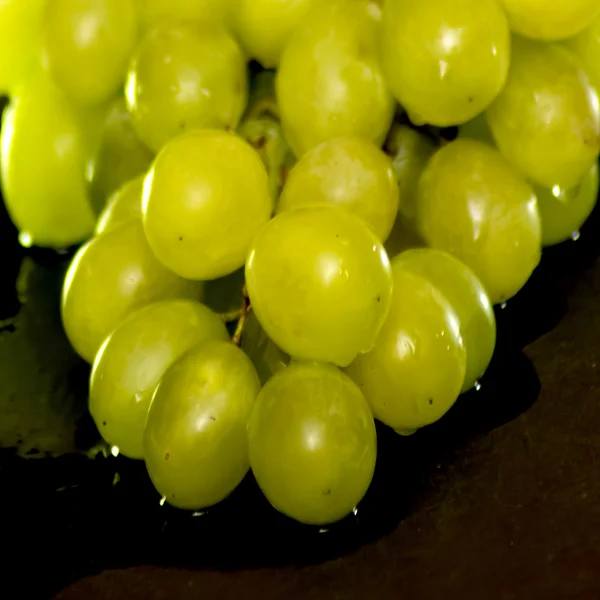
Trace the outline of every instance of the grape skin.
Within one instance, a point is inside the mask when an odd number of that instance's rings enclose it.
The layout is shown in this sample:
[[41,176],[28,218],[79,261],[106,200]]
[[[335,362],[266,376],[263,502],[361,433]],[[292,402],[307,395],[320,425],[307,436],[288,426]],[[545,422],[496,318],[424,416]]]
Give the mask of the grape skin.
[[126,183],[113,194],[109,199],[106,206],[98,219],[95,230],[95,235],[99,235],[113,230],[125,224],[136,221],[141,221],[141,206],[144,176],[140,176]]

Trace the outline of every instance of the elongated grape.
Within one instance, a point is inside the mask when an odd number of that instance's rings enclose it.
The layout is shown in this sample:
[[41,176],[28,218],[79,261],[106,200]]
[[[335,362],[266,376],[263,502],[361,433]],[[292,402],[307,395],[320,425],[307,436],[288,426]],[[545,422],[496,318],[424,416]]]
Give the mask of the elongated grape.
[[54,80],[74,102],[88,105],[97,104],[109,99],[123,83],[130,56],[137,40],[137,14],[134,0],[50,0],[48,4],[44,27],[44,60]]
[[574,57],[565,49],[559,46],[515,38],[509,76],[505,88],[487,111],[488,121],[499,150],[530,179],[543,186],[549,187],[556,185],[568,188],[578,184],[597,159],[600,148],[600,116],[598,98],[587,77]]
[[460,332],[466,352],[466,371],[462,391],[466,391],[472,388],[488,367],[494,351],[496,338],[496,323],[491,303],[480,281],[472,271],[460,261],[446,252],[428,248],[405,251],[393,261],[397,268],[420,276],[436,287],[448,301],[456,314]]
[[232,0],[231,13],[234,29],[240,41],[248,56],[257,60],[266,68],[272,68],[278,65],[281,53],[291,35],[312,7],[318,5],[318,0]]
[[308,14],[289,41],[283,52],[276,84],[282,123],[287,140],[298,157],[311,148],[329,139],[342,136],[358,136],[382,145],[392,121],[395,106],[380,69],[378,55],[381,9],[369,0],[337,0],[323,3]]
[[228,13],[230,0],[136,0],[143,29],[149,29],[166,22],[197,23],[208,21],[222,24]]
[[153,393],[163,375],[175,361],[196,345],[209,340],[222,340],[229,344],[229,335],[219,316],[200,303],[189,300],[168,300],[155,303],[140,309],[121,322],[104,342],[95,359],[90,381],[89,409],[99,431],[107,443],[117,447],[121,453],[130,458],[140,459],[144,457],[144,429]]
[[231,273],[243,265],[254,236],[270,218],[272,207],[266,170],[259,156],[245,141],[233,134],[217,130],[197,130],[189,133],[170,142],[158,156],[147,177],[142,206],[145,230],[149,242],[157,257],[169,268],[183,277],[194,279],[214,279]]
[[500,4],[504,9],[508,17],[512,30],[519,34],[530,38],[544,40],[555,40],[564,39],[574,36],[590,24],[594,17],[600,13],[600,6],[596,0],[500,0]]
[[95,235],[99,235],[115,229],[125,224],[135,221],[141,221],[141,206],[144,178],[144,176],[140,176],[126,183],[111,196],[105,208],[101,214],[96,224]]
[[19,88],[4,116],[1,137],[2,159],[1,163],[2,185],[5,204],[12,219],[26,244],[61,248],[83,241],[92,233],[94,226],[94,216],[87,194],[84,177],[86,154],[86,138],[77,115],[48,77],[39,73]]
[[245,59],[236,42],[222,29],[209,22],[201,25],[165,24],[150,31],[138,46],[129,71],[126,87],[126,95],[128,108],[132,115],[134,126],[140,138],[153,150],[158,151],[168,140],[190,129],[215,127],[236,128],[244,109],[247,99],[247,76]]
[[388,258],[378,239],[359,218],[335,207],[324,206],[299,209],[279,214],[261,230],[253,242],[246,264],[246,283],[252,306],[261,325],[267,334],[280,348],[293,357],[328,362],[344,366],[350,363],[358,353],[371,348],[387,314],[391,297],[391,276]]
[[506,80],[510,59],[510,34],[507,19],[495,0],[424,0],[417,2],[410,0],[387,0],[383,12],[382,61],[387,80],[395,96],[416,124],[428,123],[439,126],[457,125],[474,117],[488,106],[501,90]]
[[382,242],[388,237],[394,223],[398,208],[399,194],[397,184],[390,159],[377,147],[369,141],[358,138],[344,137],[327,141],[304,154],[290,172],[279,201],[277,213],[301,207],[319,205],[333,205],[345,210],[361,218]]
[[593,22],[576,36],[566,41],[567,46],[574,52],[581,61],[589,77],[597,92],[600,92],[600,14]]
[[460,139],[450,143],[436,153],[422,175],[419,187],[418,213],[417,218],[419,229],[429,246],[452,253],[473,270],[484,286],[493,303],[501,303],[514,296],[525,283],[540,260],[541,248],[541,227],[535,194],[517,170],[501,156],[499,152],[486,144],[468,139]]
[[580,228],[586,220],[596,205],[599,188],[598,166],[596,163],[585,176],[580,185],[566,190],[557,186],[550,188],[542,188],[538,186],[533,186],[537,197],[542,226],[542,245],[547,246],[557,244],[573,237],[577,237]]
[[466,366],[466,353],[461,336],[458,316],[445,296],[428,279],[403,267],[401,255],[392,261],[394,291],[390,312],[373,349],[368,353],[358,356],[347,370],[351,378],[356,382],[368,401],[375,417],[399,432],[408,433],[439,420],[455,402],[464,383]]
[[128,181],[146,172],[150,166],[154,155],[146,145],[141,142],[132,126],[131,117],[126,107],[124,97],[119,97],[113,104],[109,110],[101,134],[101,138],[94,156],[90,162],[87,172],[91,200],[96,213],[100,213],[110,196]]
[[91,364],[103,341],[126,316],[135,310],[158,300],[177,298],[200,298],[202,291],[201,283],[183,280],[164,267],[155,257],[146,241],[141,223],[133,222],[93,239],[81,248],[75,256],[68,270],[64,283],[61,308],[64,328],[70,342],[79,355]]
[[258,377],[248,357],[233,344],[221,341],[210,341],[198,345],[168,371],[156,390],[149,413],[144,438],[144,456],[150,477],[159,493],[163,495],[168,503],[183,509],[200,509],[214,505],[230,495],[249,470],[247,426],[251,410],[260,390]]
[[250,464],[258,484],[269,501],[277,510],[303,523],[326,524],[339,520],[351,512],[364,496],[372,479],[376,457],[376,432],[369,406],[357,386],[345,375],[333,366],[315,363],[294,363],[274,376],[263,388],[252,410],[248,428]]

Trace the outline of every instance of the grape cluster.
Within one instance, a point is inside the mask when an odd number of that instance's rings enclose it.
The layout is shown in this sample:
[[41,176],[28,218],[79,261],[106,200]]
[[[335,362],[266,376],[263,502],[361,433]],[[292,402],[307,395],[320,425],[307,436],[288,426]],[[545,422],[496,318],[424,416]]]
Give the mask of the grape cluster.
[[144,461],[153,484],[167,502],[184,510],[213,506],[233,492],[250,468],[266,497],[277,510],[304,523],[325,524],[344,518],[362,500],[374,473],[377,445],[374,418],[406,436],[440,419],[483,376],[494,354],[497,330],[492,305],[509,300],[524,286],[539,262],[543,247],[569,240],[588,217],[597,200],[600,141],[600,3],[596,0],[4,0],[0,5],[0,90],[10,96],[1,131],[1,181],[6,207],[19,230],[21,243],[59,249],[79,245],[65,278],[62,301],[63,328],[76,352],[92,366],[88,407],[101,435],[113,451]]

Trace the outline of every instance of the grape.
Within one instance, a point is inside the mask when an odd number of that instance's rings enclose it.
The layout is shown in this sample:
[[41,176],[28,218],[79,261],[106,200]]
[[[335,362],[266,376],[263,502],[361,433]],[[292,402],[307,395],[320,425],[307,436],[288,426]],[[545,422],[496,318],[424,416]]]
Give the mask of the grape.
[[104,340],[126,315],[141,307],[158,300],[177,298],[199,298],[203,289],[200,283],[183,280],[165,268],[154,256],[146,241],[141,224],[134,222],[92,239],[78,251],[69,268],[64,283],[61,308],[64,329],[73,347],[82,358],[91,363]]
[[41,47],[42,26],[47,0],[0,0],[0,93],[5,94],[13,92],[14,88],[20,84],[38,64]]
[[495,348],[496,332],[495,316],[489,299],[480,281],[471,270],[457,259],[443,251],[427,248],[408,250],[396,258],[393,263],[397,269],[409,272],[425,279],[439,290],[449,302],[456,314],[467,357],[465,380],[461,391],[470,390],[486,370],[490,362]]
[[519,173],[494,148],[474,140],[460,139],[450,143],[436,153],[425,170],[420,181],[417,219],[420,231],[429,246],[450,252],[472,269],[481,281],[493,303],[504,302],[515,294],[525,283],[540,260],[541,248],[541,228],[535,193]]
[[204,303],[213,310],[220,313],[227,313],[239,310],[242,306],[243,298],[242,290],[245,282],[244,273],[244,269],[240,268],[227,276],[205,282],[204,287]]
[[388,257],[377,238],[360,219],[335,207],[321,206],[293,210],[279,215],[269,222],[256,237],[246,263],[246,283],[253,310],[266,333],[280,348],[293,357],[334,363],[344,367],[360,352],[368,351],[372,346],[388,312],[391,295],[391,277]]
[[391,124],[395,109],[395,105],[382,75],[378,60],[378,44],[381,9],[369,0],[338,0],[323,3],[308,14],[289,41],[282,55],[276,85],[283,128],[290,146],[298,157],[311,148],[327,140],[342,136],[357,136],[373,141],[379,145],[383,142]]
[[169,22],[196,22],[211,21],[219,23],[223,22],[228,13],[230,0],[137,0],[141,21],[144,28],[149,28]]
[[130,223],[133,221],[141,221],[141,202],[144,180],[144,176],[140,176],[126,183],[111,196],[105,208],[101,214],[96,224],[95,235],[99,235],[115,229],[122,225]]
[[44,25],[43,51],[45,63],[55,81],[72,100],[85,105],[97,104],[109,99],[123,83],[130,55],[137,40],[137,17],[135,0],[50,0]]
[[413,222],[407,220],[400,212],[397,217],[390,235],[386,241],[384,247],[389,257],[392,258],[404,251],[409,249],[425,247],[426,243],[417,230]]
[[393,93],[415,123],[447,126],[461,124],[474,117],[488,106],[504,86],[510,62],[510,35],[508,21],[495,0],[387,0],[383,14],[382,43],[382,63],[387,80]]
[[182,509],[199,509],[214,505],[228,496],[239,484],[249,469],[247,428],[250,412],[260,390],[260,383],[251,362],[243,352],[231,343],[220,341],[209,341],[197,346],[168,371],[158,386],[149,412],[144,438],[144,456],[150,477],[159,493],[171,504]]
[[221,28],[208,24],[194,26],[181,24],[157,27],[148,33],[138,47],[129,70],[126,86],[126,95],[128,108],[132,115],[134,126],[139,136],[150,148],[157,151],[170,139],[185,131],[200,127],[236,127],[245,107],[247,98],[247,74],[244,56],[234,40]]
[[28,245],[35,244],[41,246],[62,248],[80,242],[92,233],[94,226],[94,215],[89,202],[84,179],[86,140],[77,116],[61,94],[43,73],[39,73],[18,90],[4,116],[1,137],[2,159],[1,163],[2,185],[4,200],[10,216]]
[[459,139],[466,138],[479,141],[495,147],[495,142],[487,120],[487,116],[485,112],[483,112],[475,118],[459,127],[458,134]]
[[566,42],[568,46],[577,56],[581,61],[597,92],[600,92],[600,14],[589,26],[576,36]]
[[241,346],[250,358],[263,385],[276,373],[286,367],[289,363],[290,359],[273,341],[269,339],[258,321],[253,311],[248,316],[244,327]]
[[119,97],[113,104],[105,121],[99,144],[88,170],[88,178],[92,203],[97,213],[100,213],[110,196],[123,185],[130,180],[146,172],[152,162],[153,154],[138,138],[131,123],[131,116],[126,109],[124,97]]
[[487,111],[488,121],[499,150],[530,179],[545,187],[556,185],[567,188],[577,184],[597,159],[600,148],[600,116],[597,97],[585,74],[571,54],[561,46],[514,38],[512,60],[507,83],[503,91]]
[[599,186],[598,173],[598,165],[594,164],[585,176],[580,185],[566,190],[556,186],[552,188],[542,188],[538,186],[534,186],[537,197],[542,226],[542,245],[549,246],[562,242],[572,237],[576,237],[580,228],[589,216],[596,204]]
[[303,523],[325,524],[337,521],[351,512],[366,493],[373,475],[377,451],[375,426],[368,405],[360,391],[348,377],[331,365],[296,362],[276,375],[265,385],[253,407],[248,428],[250,463],[254,475],[265,496],[277,510]]
[[277,66],[283,49],[292,33],[308,12],[311,7],[318,4],[318,0],[233,0],[231,13],[235,31],[248,56],[257,60],[266,68],[271,68]]
[[200,303],[189,300],[168,300],[148,305],[133,313],[119,324],[102,345],[95,359],[90,381],[89,409],[99,431],[107,443],[118,447],[119,452],[130,458],[140,459],[144,457],[144,429],[148,412],[154,391],[163,375],[174,362],[199,343],[211,340],[225,340],[229,345],[229,335],[219,316]]
[[600,5],[597,0],[500,0],[500,4],[504,9],[508,17],[512,30],[526,37],[543,40],[555,40],[564,39],[574,36],[588,25],[600,11]]
[[214,279],[231,273],[243,265],[252,241],[258,231],[270,218],[272,207],[267,174],[258,154],[242,139],[233,134],[217,130],[197,130],[171,141],[158,156],[147,177],[143,200],[144,225],[148,240],[157,257],[169,268],[183,277],[194,279]]
[[399,212],[410,222],[414,222],[416,211],[416,205],[418,182],[422,172],[436,149],[435,144],[424,135],[408,126],[395,124],[390,132],[385,148],[392,157],[392,165],[399,187]]
[[391,309],[374,347],[369,353],[358,356],[346,371],[356,382],[368,401],[375,417],[399,432],[406,434],[439,420],[456,401],[465,380],[466,354],[460,333],[458,316],[444,295],[423,276],[405,268],[400,255],[392,261],[394,288]]
[[359,138],[343,137],[327,141],[312,149],[302,156],[290,173],[280,198],[277,211],[281,212],[302,207],[326,204],[337,206],[361,218],[381,241],[385,241],[391,231],[398,209],[398,187],[390,160],[382,151],[370,142]]

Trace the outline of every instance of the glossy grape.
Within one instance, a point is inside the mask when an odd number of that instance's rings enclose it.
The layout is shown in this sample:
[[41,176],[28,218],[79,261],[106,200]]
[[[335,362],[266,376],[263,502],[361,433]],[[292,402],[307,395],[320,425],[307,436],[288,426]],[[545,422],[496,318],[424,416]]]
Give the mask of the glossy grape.
[[251,303],[259,322],[267,334],[280,348],[293,357],[334,363],[345,367],[357,354],[371,348],[387,314],[391,297],[391,276],[388,258],[378,239],[359,218],[335,207],[310,207],[282,213],[269,222],[259,233],[253,243],[246,264],[246,283]]
[[243,265],[254,236],[270,218],[272,206],[266,170],[260,158],[247,142],[233,134],[217,130],[197,130],[189,133],[170,142],[158,156],[147,177],[143,201],[144,227],[149,242],[158,259],[177,274],[192,279],[214,279],[231,273]]
[[600,14],[593,22],[576,36],[566,41],[567,46],[574,52],[581,61],[592,83],[595,87],[597,92],[600,92]]
[[279,511],[303,523],[325,524],[337,521],[351,512],[364,496],[372,479],[376,457],[376,432],[368,404],[358,388],[346,375],[333,366],[315,363],[294,363],[269,380],[259,395],[251,414],[248,430],[250,462],[253,473],[260,487],[271,504]]
[[198,345],[168,371],[158,386],[149,412],[144,438],[144,455],[149,475],[159,493],[163,495],[168,503],[183,509],[199,509],[214,505],[228,496],[239,484],[249,469],[247,426],[250,412],[260,390],[258,377],[248,357],[233,344],[221,341],[211,341]]
[[141,204],[144,179],[143,175],[129,181],[116,191],[109,199],[105,208],[99,217],[96,226],[95,235],[99,235],[115,229],[125,224],[135,221],[141,221]]
[[196,345],[209,340],[223,340],[229,343],[228,333],[219,316],[200,303],[189,300],[168,300],[149,305],[133,313],[119,324],[103,344],[95,359],[90,381],[89,409],[99,431],[107,444],[118,447],[119,452],[130,458],[140,459],[144,457],[144,431],[146,419],[154,391],[163,375],[175,361]]

